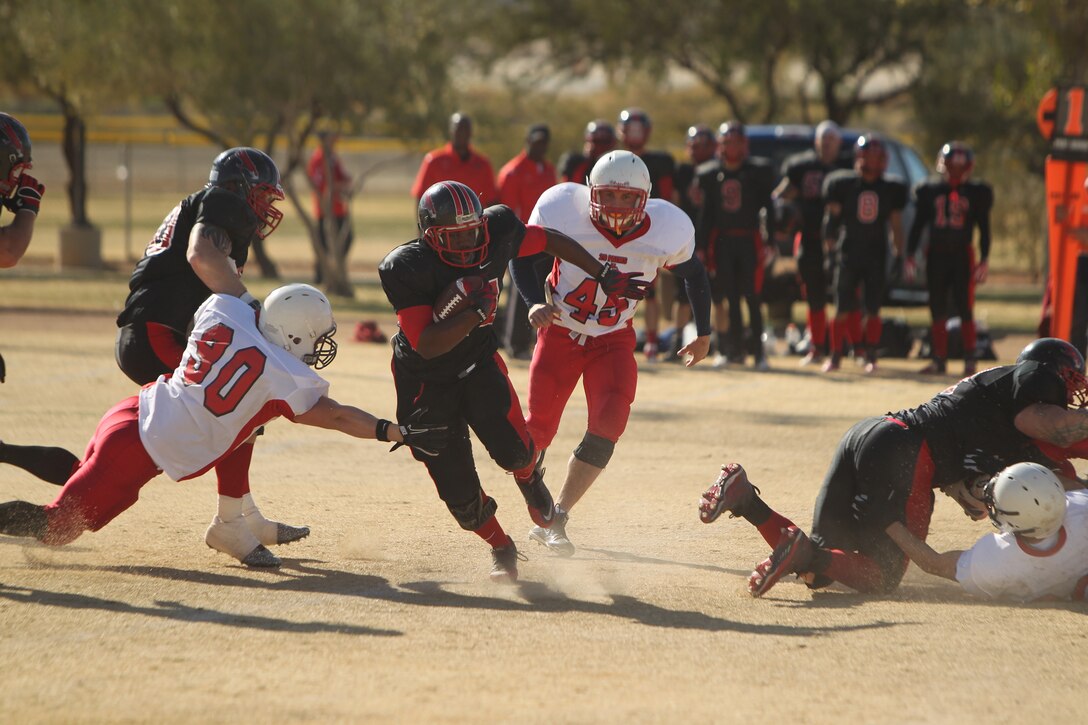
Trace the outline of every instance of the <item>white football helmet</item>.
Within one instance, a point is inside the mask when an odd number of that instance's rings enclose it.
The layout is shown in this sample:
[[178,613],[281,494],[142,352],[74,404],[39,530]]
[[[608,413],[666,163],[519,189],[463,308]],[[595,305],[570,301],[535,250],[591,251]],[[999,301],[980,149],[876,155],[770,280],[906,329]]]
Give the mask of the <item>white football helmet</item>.
[[[591,217],[597,222],[611,230],[614,234],[621,235],[639,225],[645,218],[645,207],[651,188],[651,181],[648,169],[640,157],[633,153],[623,150],[615,150],[604,155],[598,160],[589,174],[590,206]],[[635,191],[638,195],[635,206],[631,207],[604,205],[599,194],[605,190],[620,192]]]
[[1044,539],[1056,533],[1063,524],[1066,508],[1066,500],[1064,487],[1052,471],[1040,464],[1024,462],[1011,465],[995,476],[988,486],[988,505],[990,517],[995,526],[1003,532],[1021,534],[1038,539]]
[[286,350],[306,364],[320,370],[330,364],[336,355],[337,347],[332,338],[337,330],[329,301],[321,291],[307,284],[291,284],[276,289],[267,296],[260,316],[259,327],[262,334],[273,344]]

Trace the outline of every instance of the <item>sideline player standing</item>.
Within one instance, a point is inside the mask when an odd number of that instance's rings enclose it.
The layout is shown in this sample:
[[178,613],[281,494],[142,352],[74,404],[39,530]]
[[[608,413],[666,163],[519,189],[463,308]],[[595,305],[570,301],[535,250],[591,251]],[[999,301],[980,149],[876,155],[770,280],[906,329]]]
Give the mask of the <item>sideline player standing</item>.
[[[538,330],[538,340],[530,367],[528,430],[543,454],[555,436],[566,403],[581,377],[589,409],[587,432],[569,460],[566,478],[558,499],[550,528],[538,525],[530,531],[530,538],[567,557],[575,551],[565,529],[570,511],[605,469],[627,423],[636,388],[635,334],[631,324],[636,305],[610,297],[593,276],[567,262],[556,263],[546,283],[551,299],[532,281],[536,278],[519,262],[514,265],[514,279],[530,307],[530,321]],[[695,315],[698,338],[678,352],[690,367],[706,357],[709,346],[709,285],[703,264],[694,256],[694,229],[686,215],[669,201],[648,199],[651,183],[645,163],[628,151],[613,151],[601,158],[590,173],[589,187],[568,183],[557,185],[541,196],[530,222],[557,229],[575,240],[597,258],[651,280],[659,268],[667,267],[685,281]]]
[[[950,297],[960,316],[965,377],[976,372],[976,329],[973,316],[975,284],[985,282],[988,271],[988,256],[991,244],[990,213],[993,202],[993,190],[987,183],[968,179],[974,164],[973,152],[965,144],[953,141],[942,146],[935,165],[940,178],[926,179],[915,187],[916,212],[909,234],[904,271],[907,279],[912,281],[916,272],[915,258],[923,230],[929,229],[926,275],[931,320],[932,361],[919,372],[926,374],[942,374],[946,372],[948,343],[947,330]],[[979,230],[979,262],[975,265],[973,235],[976,224]]]
[[[627,304],[626,297],[642,297],[645,284],[600,262],[565,235],[541,226],[523,224],[508,206],[498,205],[483,209],[477,196],[466,185],[450,181],[437,183],[423,193],[418,210],[419,238],[395,248],[378,266],[383,289],[396,312],[400,329],[393,339],[393,369],[398,399],[398,415],[450,426],[450,445],[434,457],[414,450],[413,455],[425,465],[443,501],[461,528],[475,533],[492,547],[493,581],[517,581],[518,549],[496,519],[497,502],[483,491],[473,457],[468,431],[471,427],[495,463],[513,474],[535,522],[544,527],[553,522],[553,502],[537,463],[536,449],[527,431],[520,403],[508,377],[506,365],[498,353],[493,323],[503,276],[511,259],[547,252],[577,266],[608,291],[615,304]],[[484,284],[467,292],[472,308],[439,320],[433,306],[449,285],[464,277],[478,277]]]
[[[53,503],[43,506],[17,500],[0,504],[0,533],[13,536],[30,536],[52,545],[68,544],[87,530],[98,531],[137,501],[142,486],[163,472],[177,482],[196,478],[230,456],[260,426],[280,415],[301,424],[336,430],[359,438],[401,442],[432,451],[444,443],[447,432],[443,426],[399,426],[327,397],[329,385],[314,371],[330,364],[336,354],[334,318],[327,298],[309,285],[296,284],[278,288],[268,296],[258,324],[253,308],[235,296],[213,295],[200,306],[183,357],[176,370],[112,407],[102,418],[84,454]],[[244,519],[240,501],[231,509],[222,507],[208,531],[208,545],[254,567],[278,566],[281,562],[254,536]],[[10,446],[21,458],[11,462],[34,473],[37,460],[51,449]]]
[[615,128],[607,120],[597,119],[587,123],[584,134],[584,145],[581,153],[573,152],[568,152],[560,159],[558,167],[562,181],[586,184],[590,172],[599,158],[617,147],[617,137]]
[[1033,441],[1042,441],[1065,447],[1088,436],[1088,413],[1079,408],[1088,394],[1084,359],[1070,343],[1049,337],[1027,345],[1013,365],[990,368],[962,381],[917,407],[858,422],[841,439],[816,501],[811,539],[789,520],[766,505],[739,463],[724,465],[718,480],[705,491],[699,507],[702,522],[711,523],[726,510],[754,525],[774,551],[749,579],[749,591],[759,597],[787,573],[799,573],[812,589],[837,581],[864,593],[888,593],[896,588],[907,568],[907,557],[889,536],[888,527],[898,521],[918,539],[925,540],[934,504],[933,489],[946,487],[984,475],[987,479],[1012,463],[1027,461],[1051,463]]
[[[198,308],[212,293],[234,295],[259,310],[260,302],[249,293],[241,277],[254,238],[264,239],[276,229],[284,215],[274,204],[284,198],[278,169],[269,155],[250,147],[236,147],[223,152],[214,159],[205,188],[182,200],[163,221],[129,279],[130,292],[117,321],[116,359],[121,370],[138,385],[145,385],[174,370],[184,352],[188,329]],[[217,463],[216,473],[220,498],[241,499],[248,525],[264,545],[291,543],[309,535],[308,527],[294,527],[264,518],[250,493],[249,469],[254,447],[251,440]]]
[[984,497],[991,521],[1000,532],[984,535],[969,550],[938,553],[897,521],[888,527],[888,534],[912,561],[927,573],[958,582],[967,593],[987,599],[1009,599],[1018,601],[1061,600],[1084,600],[1088,586],[1088,490],[1067,490],[1050,469],[1035,463],[1019,463],[1005,469],[986,486]]
[[823,187],[826,176],[835,170],[842,139],[839,127],[833,121],[825,120],[818,125],[815,131],[814,148],[787,158],[783,163],[782,172],[783,178],[773,196],[798,204],[801,212],[801,234],[797,260],[798,269],[807,306],[807,324],[812,347],[801,361],[801,365],[820,364],[827,351],[827,319],[826,312],[828,285],[822,230],[824,211]]
[[[741,302],[742,297],[747,305],[751,337],[750,344],[756,370],[769,370],[762,341],[763,327],[761,294],[766,241],[772,238],[775,213],[771,196],[774,186],[774,170],[761,159],[750,159],[748,140],[744,125],[732,121],[721,124],[718,137],[720,165],[702,172],[697,177],[704,203],[698,229],[701,245],[708,249],[719,350],[713,365],[720,368],[728,364],[743,364],[746,357]],[[765,221],[766,233],[761,232],[761,214]],[[721,304],[728,300],[728,312]]]
[[889,226],[896,259],[901,260],[903,249],[901,214],[906,203],[908,190],[903,183],[883,178],[888,159],[884,142],[872,133],[858,137],[855,148],[855,170],[834,172],[827,177],[824,188],[825,212],[823,233],[826,244],[837,252],[834,277],[836,314],[830,332],[830,355],[822,368],[826,372],[837,370],[841,364],[843,342],[848,337],[849,317],[859,304],[859,287],[863,288],[862,305],[865,314],[864,331],[852,343],[865,347],[866,374],[875,373],[882,326],[880,310],[886,283]]

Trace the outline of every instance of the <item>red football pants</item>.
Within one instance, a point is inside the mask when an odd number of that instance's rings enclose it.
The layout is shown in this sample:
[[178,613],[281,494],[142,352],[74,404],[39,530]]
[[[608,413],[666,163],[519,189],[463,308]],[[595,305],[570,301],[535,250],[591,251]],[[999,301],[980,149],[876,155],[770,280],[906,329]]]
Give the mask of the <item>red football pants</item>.
[[588,407],[588,433],[616,442],[622,434],[628,421],[637,383],[637,365],[634,357],[635,331],[629,326],[615,332],[596,337],[587,337],[583,346],[570,337],[571,330],[552,324],[538,332],[538,340],[530,367],[527,428],[538,450],[547,448],[556,434],[563,411],[578,381],[582,379]]
[[48,523],[43,541],[48,544],[61,545],[73,541],[85,530],[97,531],[137,501],[140,488],[160,473],[140,440],[138,419],[139,397],[133,395],[114,406],[101,419],[82,459],[55,500],[45,507]]

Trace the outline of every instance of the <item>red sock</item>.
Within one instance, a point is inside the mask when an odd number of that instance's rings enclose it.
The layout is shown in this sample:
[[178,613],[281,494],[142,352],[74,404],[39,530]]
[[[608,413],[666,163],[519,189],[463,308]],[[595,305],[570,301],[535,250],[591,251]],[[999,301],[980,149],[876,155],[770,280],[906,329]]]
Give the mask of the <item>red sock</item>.
[[658,342],[658,333],[655,331],[646,331],[646,342],[652,344],[656,345]]
[[963,343],[964,359],[974,359],[977,340],[975,323],[973,321],[966,321],[961,323],[961,330]]
[[862,315],[860,311],[854,311],[849,314],[848,319],[848,332],[849,342],[853,345],[861,345],[863,341],[862,332]]
[[756,528],[772,549],[776,548],[786,528],[795,525],[791,521],[776,512],[772,511],[769,519]]
[[833,320],[829,330],[829,348],[832,355],[841,355],[843,350],[843,346],[847,339],[847,318],[838,316]]
[[934,319],[931,328],[932,357],[936,359],[943,360],[947,359],[947,328],[945,319]]
[[217,480],[218,494],[239,499],[250,491],[249,470],[254,448],[253,443],[244,443],[233,451],[215,466]]
[[512,543],[511,539],[505,532],[497,520],[496,516],[493,515],[481,526],[473,532],[494,548],[499,548]]
[[830,563],[825,570],[819,573],[863,593],[878,591],[883,583],[883,577],[880,569],[874,561],[868,557],[855,552],[849,552],[836,549],[828,549],[824,550],[830,555]]
[[879,347],[882,330],[882,321],[880,315],[873,315],[866,318],[865,331],[865,343],[870,349],[875,350]]
[[826,340],[828,329],[826,313],[824,309],[813,310],[809,308],[808,313],[808,324],[812,343],[818,347],[823,347]]

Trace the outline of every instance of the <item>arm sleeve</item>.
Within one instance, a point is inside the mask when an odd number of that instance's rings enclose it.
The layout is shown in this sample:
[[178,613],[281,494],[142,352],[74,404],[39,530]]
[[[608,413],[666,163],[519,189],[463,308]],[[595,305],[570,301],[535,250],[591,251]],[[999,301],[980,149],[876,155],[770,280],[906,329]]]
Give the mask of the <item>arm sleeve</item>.
[[544,252],[547,241],[547,237],[543,227],[538,225],[526,225],[526,233],[520,245],[518,255],[519,257],[534,256]]
[[692,256],[684,262],[669,269],[684,281],[685,287],[692,310],[698,336],[705,336],[711,333],[710,315],[711,305],[711,295],[709,281],[705,267],[697,257]]
[[514,284],[522,298],[530,308],[535,305],[546,304],[543,288],[543,282],[537,272],[538,263],[549,255],[540,253],[535,255],[518,257],[511,261],[509,267]]
[[908,235],[907,248],[906,252],[908,257],[914,256],[919,246],[922,230],[929,224],[933,209],[921,184],[914,188],[915,206],[915,215]]
[[417,349],[420,337],[424,329],[433,323],[433,307],[424,305],[401,309],[397,313],[398,324],[413,349]]

